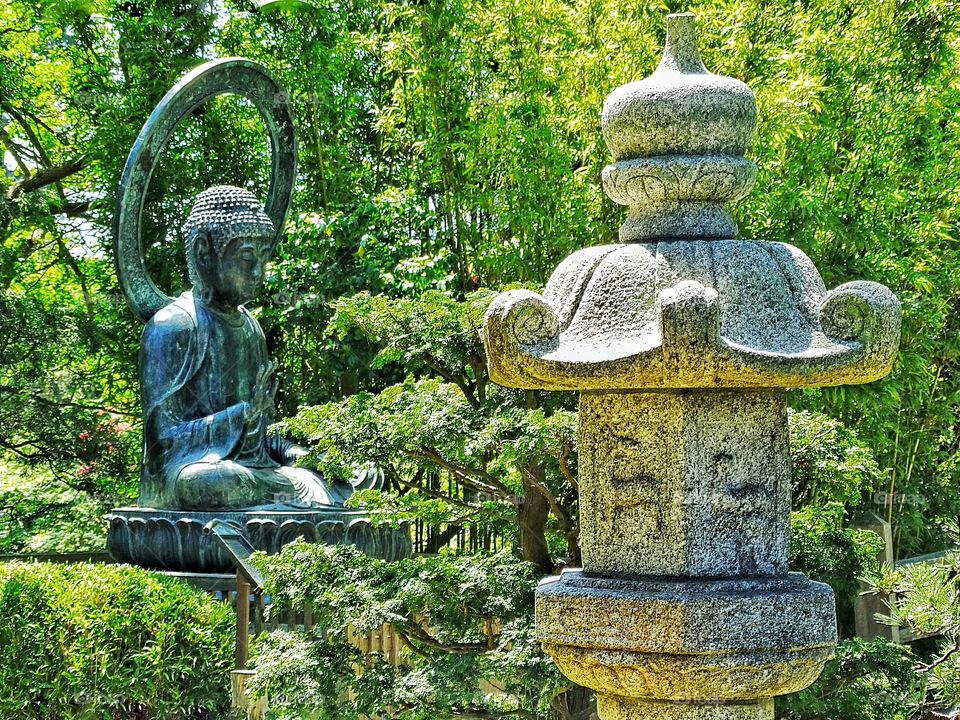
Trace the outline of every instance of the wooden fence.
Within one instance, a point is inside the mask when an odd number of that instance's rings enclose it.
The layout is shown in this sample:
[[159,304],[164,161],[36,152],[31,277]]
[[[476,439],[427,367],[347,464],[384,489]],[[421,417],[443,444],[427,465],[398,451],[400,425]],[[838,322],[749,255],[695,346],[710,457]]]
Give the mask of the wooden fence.
[[[418,519],[412,525],[411,529],[414,554],[434,554],[445,548],[474,552],[480,550],[496,551],[509,545],[513,540],[512,535],[505,535],[488,528],[479,528],[471,524],[431,524]],[[456,504],[469,504],[477,502],[478,498],[476,491],[466,487],[439,469],[426,473],[422,483],[432,496],[448,498]]]
[[[854,609],[857,636],[868,641],[877,638],[884,638],[893,642],[905,644],[932,636],[930,635],[915,635],[907,629],[879,621],[878,616],[889,616],[891,603],[896,602],[896,597],[888,594],[871,592],[869,586],[861,582],[861,592],[855,603]],[[892,537],[892,530],[889,523],[873,514],[859,518],[855,525],[860,529],[871,530],[879,535],[884,543],[884,547],[877,559],[884,565],[899,567],[920,563],[934,563],[944,559],[946,552],[933,553],[899,560],[895,560]]]
[[[262,633],[279,630],[311,632],[315,624],[311,608],[289,609],[278,613],[272,611],[268,598],[251,586],[241,574],[205,574],[168,572],[167,575],[189,583],[202,590],[219,602],[229,603],[237,615],[237,629],[235,655],[235,669],[231,675],[232,702],[234,707],[246,712],[249,718],[259,718],[265,713],[267,705],[265,697],[255,702],[249,698],[246,687],[254,673],[247,668],[251,640]],[[378,653],[389,663],[399,666],[403,661],[403,642],[390,625],[384,625],[379,629],[365,633],[348,627],[347,640],[365,654]]]

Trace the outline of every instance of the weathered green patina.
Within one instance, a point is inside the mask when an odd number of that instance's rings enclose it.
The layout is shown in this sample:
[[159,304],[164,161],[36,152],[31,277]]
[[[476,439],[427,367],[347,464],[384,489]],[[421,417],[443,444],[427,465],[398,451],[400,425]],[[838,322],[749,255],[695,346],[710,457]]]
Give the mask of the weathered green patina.
[[[265,266],[281,233],[294,187],[297,157],[293,118],[287,94],[265,68],[248,60],[231,58],[207,63],[190,73],[168,92],[147,121],[130,153],[119,189],[115,223],[115,252],[118,275],[130,306],[146,324],[140,343],[140,373],[144,426],[144,447],[138,508],[120,508],[111,512],[108,546],[118,560],[177,570],[216,571],[229,567],[229,559],[205,541],[198,529],[213,519],[231,523],[257,549],[273,551],[296,537],[327,543],[349,542],[384,560],[408,555],[411,541],[404,530],[373,528],[363,513],[343,509],[344,501],[358,488],[377,487],[383,475],[375,468],[362,469],[350,481],[327,481],[314,469],[298,466],[307,451],[267,431],[273,420],[277,365],[269,358],[263,330],[245,306],[262,290]],[[257,107],[266,123],[272,150],[271,182],[265,207],[249,190],[221,184],[199,193],[183,229],[192,289],[175,299],[162,292],[150,278],[145,267],[141,231],[144,198],[157,160],[183,118],[207,100],[224,93],[242,94]]]

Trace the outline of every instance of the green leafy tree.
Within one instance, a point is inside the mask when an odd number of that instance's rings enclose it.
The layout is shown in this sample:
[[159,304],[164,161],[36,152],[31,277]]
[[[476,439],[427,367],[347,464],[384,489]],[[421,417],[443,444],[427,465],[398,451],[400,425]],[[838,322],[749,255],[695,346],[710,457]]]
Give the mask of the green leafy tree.
[[[895,522],[901,555],[941,546],[946,540],[926,518],[954,516],[960,505],[957,478],[957,258],[953,195],[957,182],[954,66],[960,13],[949,0],[905,0],[895,3],[702,1],[619,5],[609,0],[494,3],[454,0],[410,4],[361,0],[340,4],[268,4],[99,0],[67,3],[10,1],[0,11],[0,132],[5,172],[0,180],[0,288],[12,313],[43,313],[64,335],[49,338],[31,321],[24,326],[49,357],[64,358],[59,375],[72,398],[7,372],[0,400],[8,409],[33,404],[4,439],[7,445],[58,435],[60,425],[38,405],[78,401],[135,413],[137,325],[120,300],[107,241],[119,171],[138,129],[163,93],[187,70],[212,57],[241,54],[269,65],[290,92],[301,141],[301,180],[287,240],[281,245],[260,313],[273,354],[283,362],[285,412],[398,382],[391,368],[370,371],[374,348],[364,347],[358,334],[344,336],[348,347],[328,332],[331,299],[363,289],[409,299],[435,288],[460,301],[478,287],[496,287],[516,281],[540,283],[570,249],[613,240],[623,212],[600,192],[600,172],[609,159],[600,134],[599,110],[609,89],[645,74],[657,63],[664,11],[693,10],[699,18],[702,53],[709,68],[748,80],[757,93],[761,122],[751,154],[761,168],[756,191],[735,209],[743,237],[794,242],[817,262],[829,286],[858,277],[885,281],[905,302],[902,356],[892,377],[873,386],[809,392],[797,400],[855,427],[886,470],[884,515]],[[145,224],[148,265],[166,291],[174,293],[185,285],[178,226],[195,192],[218,180],[242,184],[264,194],[267,150],[257,112],[241,101],[226,99],[208,103],[181,127],[154,175]]]
[[[275,599],[277,612],[310,604],[318,623],[310,634],[278,632],[261,636],[255,662],[257,671],[253,691],[268,696],[271,717],[346,720],[372,716],[413,718],[419,720],[468,716],[476,718],[544,718],[569,685],[538,647],[529,610],[538,575],[537,568],[506,553],[489,554],[421,556],[391,564],[369,559],[351,547],[327,547],[294,543],[274,557],[261,556],[258,562],[269,578],[268,590]],[[377,652],[364,653],[350,639],[358,634],[378,632],[386,622],[402,644],[401,662],[395,665]]]
[[922,695],[914,667],[915,659],[908,648],[882,639],[866,642],[858,638],[841,640],[837,650],[837,657],[829,663],[820,678],[809,688],[799,693],[777,699],[777,719],[784,720],[904,720],[914,718],[916,705]]
[[[919,706],[923,709],[955,710],[960,704],[960,603],[960,552],[948,552],[940,561],[911,563],[894,567],[886,567],[872,575],[871,580],[876,591],[889,594],[891,598],[888,621],[921,637],[929,636],[938,638],[933,656],[918,663],[916,667],[924,690]],[[960,531],[955,522],[945,530],[960,546]]]
[[163,3],[31,3],[14,0],[0,8],[0,137],[5,171],[0,179],[0,452],[16,474],[44,476],[54,487],[25,497],[23,488],[0,482],[0,527],[13,528],[0,541],[8,549],[21,547],[32,527],[38,531],[78,509],[77,492],[104,507],[135,494],[136,460],[136,324],[121,301],[112,265],[104,255],[114,192],[121,164],[139,126],[128,118],[144,117],[169,84],[195,61],[212,35],[213,18],[198,5],[170,7]]
[[836,599],[838,626],[841,637],[851,637],[855,634],[854,603],[861,590],[860,579],[877,570],[879,552],[883,551],[883,541],[877,534],[870,531],[844,527],[845,508],[839,503],[832,502],[824,505],[807,507],[793,513],[790,559],[791,569],[802,572],[815,581],[825,582],[833,588]]
[[508,390],[489,383],[479,327],[492,293],[479,290],[460,303],[435,290],[416,300],[396,300],[364,293],[338,301],[334,328],[342,334],[357,330],[381,348],[373,360],[376,367],[400,364],[410,375],[376,394],[361,392],[341,402],[302,408],[296,417],[283,422],[284,430],[300,435],[315,448],[313,459],[328,473],[345,474],[345,469],[371,460],[384,469],[389,484],[386,492],[357,498],[386,519],[425,518],[447,526],[436,542],[439,549],[466,525],[515,538],[523,557],[546,573],[555,568],[558,556],[579,564],[578,524],[576,515],[575,414],[567,407],[570,397]]
[[790,410],[790,438],[793,492],[793,507],[800,508],[834,502],[850,509],[868,506],[876,500],[873,493],[883,487],[885,478],[870,448],[866,446],[856,432],[842,423],[823,414]]

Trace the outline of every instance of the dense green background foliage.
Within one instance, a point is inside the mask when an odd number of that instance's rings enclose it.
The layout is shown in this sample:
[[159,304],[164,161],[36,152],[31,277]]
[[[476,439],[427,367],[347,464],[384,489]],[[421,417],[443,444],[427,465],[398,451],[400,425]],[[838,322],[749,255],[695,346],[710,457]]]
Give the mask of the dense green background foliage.
[[[613,241],[624,212],[600,192],[600,171],[609,160],[600,131],[600,107],[611,88],[649,73],[657,63],[665,11],[697,12],[706,66],[750,82],[760,106],[759,130],[749,153],[760,167],[757,188],[733,210],[743,237],[791,242],[812,256],[828,285],[868,278],[888,284],[905,304],[902,351],[892,376],[875,384],[794,394],[795,565],[837,588],[842,616],[874,546],[847,525],[861,511],[891,519],[899,555],[906,556],[947,545],[943,523],[960,515],[960,375],[960,247],[957,242],[958,139],[960,8],[954,0],[707,0],[623,3],[612,0],[363,0],[257,5],[240,0],[8,0],[0,10],[0,361],[0,550],[93,548],[103,540],[92,529],[99,511],[135,496],[139,436],[136,357],[139,326],[124,304],[113,269],[109,230],[121,166],[142,123],[165,91],[188,70],[208,59],[240,54],[266,63],[289,91],[300,136],[301,173],[294,208],[256,310],[282,374],[281,407],[289,429],[311,442],[327,472],[375,459],[388,472],[388,492],[357,498],[388,521],[417,517],[440,527],[433,550],[468,527],[500,535],[542,573],[578,561],[575,400],[571,395],[508,391],[488,383],[476,328],[492,292],[513,284],[542,285],[559,260],[576,247]],[[222,180],[265,192],[266,148],[258,115],[247,103],[224,97],[200,109],[182,126],[153,178],[145,226],[148,267],[171,294],[185,284],[180,224],[198,190]],[[850,646],[837,667],[886,667],[895,687],[901,664],[885,650]]]
[[905,720],[915,716],[915,708],[921,697],[914,669],[915,660],[908,649],[881,639],[868,642],[856,638],[840,641],[836,659],[829,664],[817,682],[806,691],[777,700],[778,717],[788,720]]
[[12,562],[0,564],[0,712],[5,717],[44,720],[111,720],[115,718],[193,718],[202,710],[220,712],[229,706],[229,671],[232,667],[234,621],[230,607],[179,581],[131,567],[82,564],[66,565]]
[[[23,463],[49,465],[57,482],[95,496],[105,505],[134,492],[135,453],[122,455],[123,463],[84,459],[77,438],[97,427],[96,411],[115,407],[118,421],[136,422],[136,323],[124,306],[112,271],[108,229],[120,167],[141,124],[167,87],[202,60],[236,53],[263,61],[288,87],[300,134],[301,179],[287,237],[279,249],[259,313],[274,353],[283,363],[284,411],[351,395],[358,389],[377,391],[397,380],[397,366],[370,367],[375,348],[355,332],[330,332],[331,301],[360,290],[413,299],[432,289],[458,301],[473,289],[515,282],[543,283],[556,262],[575,247],[614,240],[622,212],[599,192],[599,173],[608,158],[599,130],[599,110],[610,88],[651,71],[661,44],[663,12],[688,8],[698,13],[703,54],[709,68],[746,79],[758,94],[760,125],[750,153],[761,168],[757,189],[734,210],[745,237],[793,242],[812,256],[829,285],[856,278],[877,279],[895,289],[905,306],[903,351],[892,377],[873,385],[797,395],[799,407],[820,407],[857,429],[884,469],[884,488],[869,502],[894,522],[903,554],[935,547],[944,540],[932,518],[957,515],[958,283],[954,200],[958,185],[955,65],[960,10],[947,0],[773,2],[614,3],[601,0],[522,2],[352,0],[345,4],[302,3],[260,12],[240,0],[214,2],[10,0],[0,11],[0,118],[5,169],[0,210],[0,444]],[[244,102],[223,98],[198,111],[181,129],[157,170],[147,208],[148,264],[170,293],[184,286],[179,225],[195,192],[218,179],[264,191],[266,143],[254,110]]]

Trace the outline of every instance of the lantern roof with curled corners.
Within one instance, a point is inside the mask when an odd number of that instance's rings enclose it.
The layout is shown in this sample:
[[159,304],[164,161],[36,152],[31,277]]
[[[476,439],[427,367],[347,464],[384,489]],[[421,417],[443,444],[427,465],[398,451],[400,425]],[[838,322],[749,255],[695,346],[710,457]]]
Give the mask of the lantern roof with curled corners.
[[554,271],[542,295],[524,290],[504,292],[489,307],[483,329],[491,380],[509,387],[563,390],[631,390],[697,388],[783,388],[865,383],[885,376],[893,366],[900,338],[900,303],[890,290],[877,283],[856,280],[828,292],[815,266],[803,252],[789,244],[736,239],[737,229],[724,204],[744,197],[753,185],[757,167],[743,156],[756,125],[756,102],[745,83],[707,72],[697,50],[693,15],[668,15],[666,48],[660,66],[650,78],[615,89],[603,108],[603,133],[615,162],[603,171],[604,189],[613,200],[630,207],[617,244],[591,247],[573,253]]

